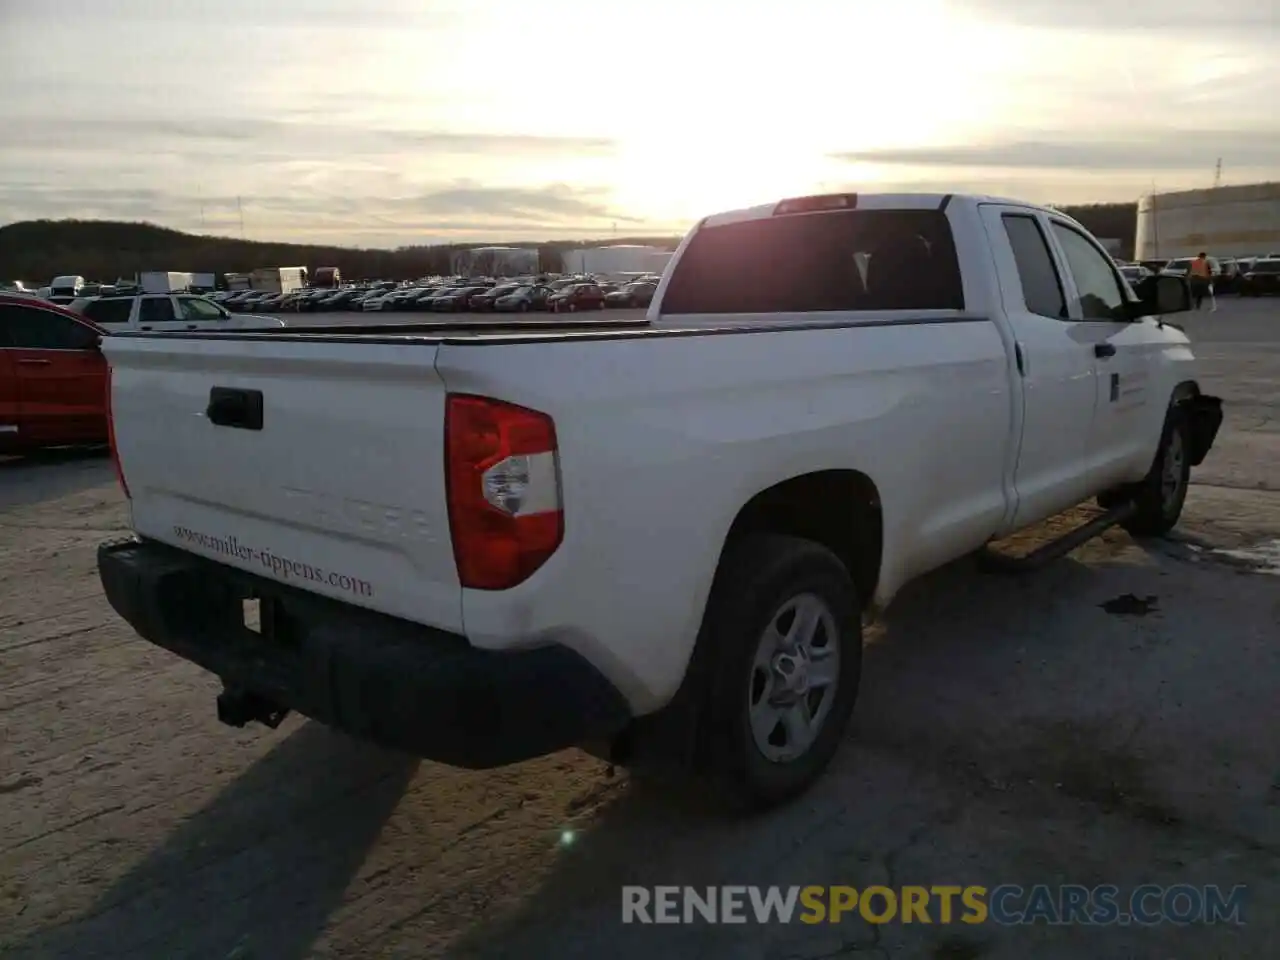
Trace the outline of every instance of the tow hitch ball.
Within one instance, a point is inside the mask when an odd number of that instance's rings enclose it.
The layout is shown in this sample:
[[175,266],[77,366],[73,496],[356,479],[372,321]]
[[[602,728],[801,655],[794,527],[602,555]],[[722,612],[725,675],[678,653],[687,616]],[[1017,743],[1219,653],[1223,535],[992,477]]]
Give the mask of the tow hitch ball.
[[290,711],[248,690],[228,687],[219,694],[216,701],[217,715],[220,722],[234,727],[241,728],[254,721],[260,722],[272,729],[277,728]]

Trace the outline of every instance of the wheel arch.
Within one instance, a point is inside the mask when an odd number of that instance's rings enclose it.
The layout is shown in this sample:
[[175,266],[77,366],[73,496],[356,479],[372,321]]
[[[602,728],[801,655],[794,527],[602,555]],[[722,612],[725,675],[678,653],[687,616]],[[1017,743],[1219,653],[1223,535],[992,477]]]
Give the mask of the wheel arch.
[[761,533],[777,533],[814,541],[830,549],[846,567],[864,604],[871,601],[878,585],[883,554],[883,521],[880,493],[874,481],[866,473],[851,469],[829,469],[801,474],[776,483],[756,493],[739,510],[731,524],[721,546],[717,570],[733,541],[747,535]]
[[[864,610],[872,601],[879,581],[883,552],[883,520],[879,488],[868,474],[852,469],[827,469],[795,475],[756,492],[738,509],[721,543],[717,564],[702,612],[704,620],[724,570],[726,555],[745,537],[769,532],[813,541],[829,549],[847,569]],[[700,629],[681,686],[668,704],[655,713],[637,719],[628,730],[599,754],[622,764],[635,761],[700,766],[707,762],[702,726],[704,699],[716,656],[707,643],[704,630]]]
[[1169,406],[1172,407],[1200,396],[1201,392],[1197,381],[1188,379],[1176,384],[1172,391]]

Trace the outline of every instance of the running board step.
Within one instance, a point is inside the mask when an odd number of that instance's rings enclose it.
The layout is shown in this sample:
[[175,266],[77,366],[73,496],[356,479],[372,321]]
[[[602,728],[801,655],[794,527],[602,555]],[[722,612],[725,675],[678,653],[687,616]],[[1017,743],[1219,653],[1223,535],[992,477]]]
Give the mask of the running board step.
[[996,552],[987,547],[978,552],[977,559],[982,568],[991,572],[1022,575],[1039,570],[1051,562],[1065,556],[1085,543],[1132,516],[1138,507],[1132,502],[1128,502],[1103,513],[1092,520],[1023,556],[1013,556]]

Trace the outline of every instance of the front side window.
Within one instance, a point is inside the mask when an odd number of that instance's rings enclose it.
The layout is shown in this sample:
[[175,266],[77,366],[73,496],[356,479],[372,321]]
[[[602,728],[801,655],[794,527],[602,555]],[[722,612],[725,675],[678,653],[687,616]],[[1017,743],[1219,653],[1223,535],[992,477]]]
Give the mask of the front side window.
[[1125,298],[1112,261],[1080,232],[1055,221],[1052,226],[1054,233],[1062,247],[1076,285],[1082,320],[1120,322],[1125,319],[1123,306]]
[[208,301],[198,297],[179,297],[178,302],[184,319],[190,321],[200,321],[221,320],[224,315],[220,308]]

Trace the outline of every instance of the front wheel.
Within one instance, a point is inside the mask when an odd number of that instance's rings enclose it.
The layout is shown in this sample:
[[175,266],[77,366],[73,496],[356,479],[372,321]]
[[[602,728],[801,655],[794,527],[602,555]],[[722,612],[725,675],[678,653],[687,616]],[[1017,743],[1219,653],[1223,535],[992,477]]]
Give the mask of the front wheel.
[[1160,447],[1150,473],[1139,485],[1133,499],[1138,510],[1120,525],[1134,536],[1162,536],[1174,527],[1180,518],[1189,485],[1190,473],[1190,437],[1186,419],[1178,408],[1174,407],[1169,412],[1161,439]]
[[710,765],[734,801],[758,808],[775,806],[802,793],[824,772],[838,749],[855,704],[861,669],[861,606],[853,583],[841,560],[820,544],[787,536],[759,534],[731,545],[723,558],[704,621],[702,643],[707,644],[713,662],[707,693]]

